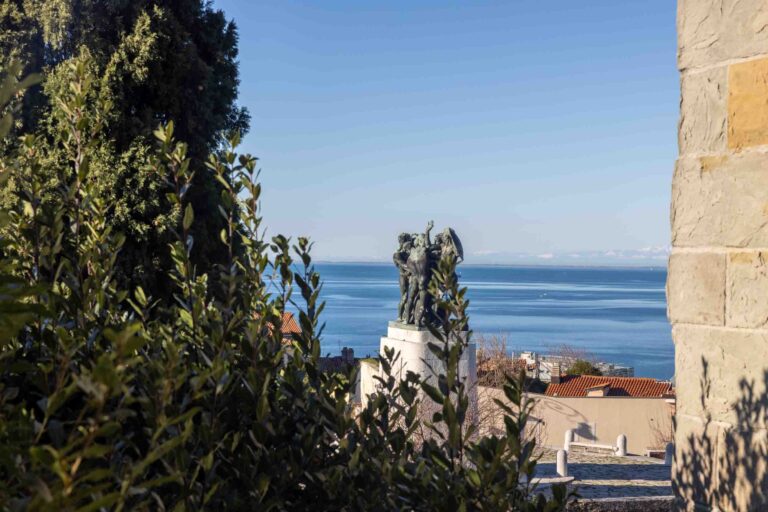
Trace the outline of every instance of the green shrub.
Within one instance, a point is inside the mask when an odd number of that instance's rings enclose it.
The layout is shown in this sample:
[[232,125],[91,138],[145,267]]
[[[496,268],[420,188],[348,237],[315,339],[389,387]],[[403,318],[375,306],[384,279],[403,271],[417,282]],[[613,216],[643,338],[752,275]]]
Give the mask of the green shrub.
[[577,359],[570,365],[567,371],[567,375],[582,375],[601,376],[602,372],[594,364],[589,361],[582,359]]
[[[172,286],[167,277],[172,267],[166,248],[173,238],[173,222],[168,216],[163,177],[144,171],[155,146],[152,133],[161,120],[175,120],[176,136],[188,144],[187,154],[196,173],[195,186],[186,197],[196,210],[216,212],[221,191],[212,174],[204,171],[207,157],[231,130],[247,131],[249,114],[236,103],[239,81],[237,28],[211,0],[87,0],[0,0],[0,67],[12,60],[23,60],[25,72],[44,73],[44,81],[13,103],[19,107],[13,134],[32,133],[39,137],[38,147],[43,151],[41,172],[50,178],[43,181],[47,193],[55,193],[56,166],[64,161],[58,136],[63,135],[56,99],[69,88],[67,62],[87,52],[96,74],[89,88],[91,99],[98,99],[98,112],[103,129],[96,132],[90,171],[95,192],[110,205],[108,224],[127,237],[117,258],[115,275],[120,286],[129,289],[140,286],[156,297],[170,302]],[[226,250],[217,237],[223,225],[219,215],[200,216],[192,227],[196,241],[192,254],[193,262],[207,270],[212,281],[217,278],[212,265],[226,261]],[[0,145],[0,154],[7,155],[17,147],[15,136]],[[7,194],[0,188],[0,204],[7,203]],[[7,189],[16,187],[12,180]]]
[[[66,161],[42,172],[49,159],[34,136],[23,136],[17,153],[0,164],[2,180],[12,176],[16,183],[13,207],[0,215],[0,505],[4,510],[531,510],[563,510],[567,496],[558,486],[549,500],[538,494],[532,481],[534,443],[521,435],[532,406],[523,393],[522,380],[509,380],[505,386],[505,435],[478,439],[468,421],[469,397],[457,370],[467,323],[465,292],[455,280],[455,261],[443,260],[430,289],[445,315],[434,333],[441,342],[430,347],[448,369],[430,384],[411,373],[400,381],[391,374],[398,355],[387,353],[382,362],[381,389],[356,413],[349,401],[355,374],[323,374],[318,368],[322,284],[310,257],[311,242],[300,237],[294,245],[284,236],[263,239],[255,158],[235,153],[238,137],[209,159],[208,170],[221,186],[221,208],[215,212],[195,211],[189,198],[193,176],[184,144],[173,139],[173,123],[157,129],[158,149],[149,162],[154,172],[165,177],[175,239],[168,249],[172,262],[173,304],[166,306],[140,288],[124,290],[116,283],[116,259],[126,239],[109,226],[112,205],[100,194],[89,171],[99,155],[96,142],[104,126],[89,91],[94,77],[86,59],[75,60],[68,66],[69,87],[58,94],[52,115],[59,116],[61,129],[55,149]],[[197,268],[189,257],[195,242],[191,232],[197,216],[219,215],[224,227],[219,234],[229,259],[215,268]],[[286,305],[298,306],[301,334],[289,345],[284,344],[278,328]],[[4,102],[24,85],[13,81],[14,69],[6,71],[0,99]],[[428,398],[438,405],[428,422],[419,417],[419,405]],[[415,442],[413,432],[424,425],[433,433],[422,442]],[[40,183],[44,176],[55,184],[54,194],[40,195],[52,182]],[[220,289],[210,290],[213,271]]]

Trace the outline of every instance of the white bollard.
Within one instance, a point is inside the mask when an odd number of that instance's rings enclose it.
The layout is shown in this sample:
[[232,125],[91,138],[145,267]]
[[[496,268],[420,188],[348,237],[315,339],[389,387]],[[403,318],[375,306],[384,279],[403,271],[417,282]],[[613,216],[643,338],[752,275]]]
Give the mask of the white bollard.
[[558,450],[557,455],[557,474],[562,477],[568,477],[567,458],[567,452],[564,450]]
[[673,461],[674,455],[674,447],[673,443],[667,443],[665,450],[665,454],[664,463],[667,466],[671,466]]
[[574,434],[573,430],[570,429],[565,431],[564,440],[564,449],[566,452],[569,451],[570,447],[570,443],[573,442],[574,438]]
[[627,455],[627,438],[623,433],[617,437],[617,455],[622,457]]

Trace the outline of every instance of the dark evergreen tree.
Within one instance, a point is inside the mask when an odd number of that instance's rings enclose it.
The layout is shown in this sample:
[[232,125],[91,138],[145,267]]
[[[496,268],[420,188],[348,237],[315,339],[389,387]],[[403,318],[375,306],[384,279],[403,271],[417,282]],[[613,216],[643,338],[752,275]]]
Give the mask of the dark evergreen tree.
[[[68,84],[59,70],[76,56],[87,53],[100,83],[94,84],[93,93],[98,99],[105,128],[100,131],[100,158],[91,164],[98,173],[98,185],[110,199],[110,221],[115,229],[128,237],[118,259],[118,276],[128,286],[140,285],[157,297],[169,288],[167,277],[170,264],[166,248],[172,237],[174,210],[165,196],[167,176],[160,176],[151,170],[152,133],[159,124],[174,120],[176,136],[185,141],[195,184],[190,190],[190,200],[199,217],[194,229],[193,262],[206,268],[225,259],[225,250],[219,236],[225,222],[219,214],[221,187],[205,168],[205,160],[229,132],[247,130],[248,113],[236,103],[238,85],[237,28],[208,2],[197,0],[0,0],[0,66],[17,59],[26,64],[22,74],[42,73],[45,81],[23,98],[15,133],[38,132],[53,146],[62,129],[56,119],[46,115],[50,110],[50,98]],[[56,167],[67,163],[53,151],[46,169],[53,178]]]

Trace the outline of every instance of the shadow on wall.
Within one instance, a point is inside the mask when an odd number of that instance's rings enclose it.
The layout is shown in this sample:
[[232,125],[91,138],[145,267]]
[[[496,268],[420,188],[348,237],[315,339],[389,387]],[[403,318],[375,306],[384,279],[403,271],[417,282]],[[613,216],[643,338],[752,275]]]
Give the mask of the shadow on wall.
[[581,421],[573,431],[579,441],[594,442],[598,440],[594,434],[594,428],[589,424]]
[[[743,379],[739,382],[739,397],[732,405],[736,424],[730,425],[715,421],[708,415],[704,418],[703,425],[685,436],[684,440],[678,440],[673,478],[673,486],[676,496],[690,506],[693,502],[709,507],[737,511],[768,510],[768,445],[766,437],[766,426],[768,422],[768,392],[756,392],[757,382]],[[708,361],[702,357],[701,408],[705,411],[711,385]],[[764,390],[768,390],[768,369],[763,375]]]
[[[573,425],[578,425],[578,429],[573,432],[580,435],[585,434],[591,436],[593,441],[592,430],[589,426],[587,417],[579,411],[563,402],[556,400],[540,400],[536,405],[532,413],[532,420],[540,423],[546,427],[546,422],[540,417],[542,411],[546,410],[555,412],[565,418],[569,429]],[[555,444],[563,442],[561,438],[553,439],[549,444]]]

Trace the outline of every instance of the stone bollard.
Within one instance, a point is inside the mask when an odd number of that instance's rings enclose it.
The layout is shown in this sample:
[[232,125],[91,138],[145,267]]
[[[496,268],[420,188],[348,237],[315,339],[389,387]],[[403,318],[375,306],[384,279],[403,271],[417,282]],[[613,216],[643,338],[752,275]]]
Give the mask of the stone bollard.
[[673,461],[674,455],[674,444],[670,442],[666,444],[665,451],[664,464],[667,466],[671,466]]
[[622,457],[627,455],[627,438],[623,433],[617,437],[617,455]]
[[557,455],[557,474],[561,477],[568,477],[567,458],[567,451],[563,450],[558,450]]
[[570,429],[565,431],[564,440],[564,449],[566,452],[569,451],[570,447],[570,443],[573,442],[574,438],[574,434],[573,430]]

